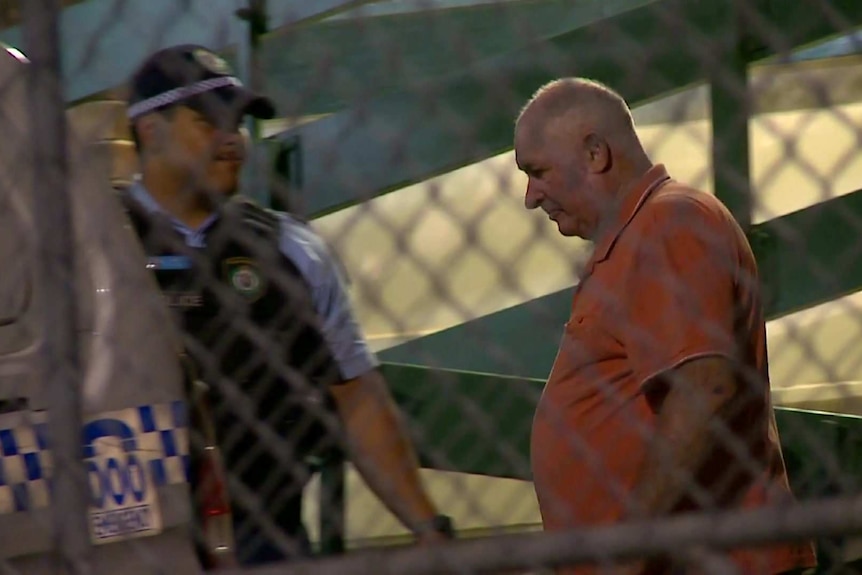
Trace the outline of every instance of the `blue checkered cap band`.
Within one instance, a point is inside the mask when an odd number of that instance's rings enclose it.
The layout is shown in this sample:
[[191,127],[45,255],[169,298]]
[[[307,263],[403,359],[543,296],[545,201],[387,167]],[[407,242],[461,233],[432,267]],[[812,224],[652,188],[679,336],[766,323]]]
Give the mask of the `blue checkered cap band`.
[[128,107],[127,114],[128,119],[134,119],[161,107],[166,106],[202,93],[225,87],[242,87],[242,82],[234,76],[222,76],[205,80],[186,86],[179,87],[134,104]]

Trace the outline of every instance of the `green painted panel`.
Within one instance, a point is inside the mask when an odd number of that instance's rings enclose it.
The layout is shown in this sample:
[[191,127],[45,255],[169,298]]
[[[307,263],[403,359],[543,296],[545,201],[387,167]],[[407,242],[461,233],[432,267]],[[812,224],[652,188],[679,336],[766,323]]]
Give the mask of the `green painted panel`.
[[782,450],[789,470],[792,487],[799,497],[810,497],[827,494],[858,492],[862,484],[862,418],[853,416],[786,408],[776,408],[776,418],[782,438]]
[[420,366],[393,364],[383,364],[382,369],[397,402],[408,417],[421,449],[422,465],[430,468],[523,479],[530,479],[529,438],[533,413],[543,385],[541,381],[478,373],[448,370],[433,370]]
[[563,326],[570,314],[572,293],[571,287],[444,330],[412,340],[379,353],[382,361],[397,363],[418,364],[434,368],[463,370],[542,379],[548,375],[556,353]]
[[[862,190],[751,227],[749,236],[761,271],[768,319],[772,319],[862,290],[862,244],[857,239],[862,236]],[[426,365],[430,367],[507,374],[519,377],[544,378],[552,366],[563,324],[570,312],[571,289],[566,289],[380,352],[381,359],[389,362]]]
[[[695,0],[662,0],[601,21],[584,28],[547,39],[529,50],[517,50],[486,60],[468,69],[461,68],[444,82],[405,86],[404,90],[363,102],[354,109],[331,115],[286,132],[280,138],[301,138],[304,188],[303,202],[309,215],[318,216],[489,157],[511,148],[513,121],[522,104],[542,84],[560,76],[575,74],[593,77],[615,86],[632,104],[648,100],[697,82],[702,76],[702,56],[665,40],[672,34],[669,12],[674,11],[700,43],[716,50],[725,40],[713,23],[727,0],[706,3]],[[639,46],[651,46],[649,51],[635,49]]]
[[862,234],[862,190],[854,192],[769,221],[754,227],[752,242],[767,285],[768,298],[767,313],[771,319],[848,295],[862,289],[862,244],[858,241]]
[[710,91],[712,143],[711,152],[715,195],[722,201],[745,231],[750,229],[752,217],[752,192],[750,168],[751,145],[749,133],[750,119],[754,103],[753,90],[748,89],[748,66],[746,53],[738,46],[724,57],[725,65],[719,69],[719,73],[710,75]]
[[[577,74],[599,79],[617,88],[633,106],[704,81],[708,62],[721,65],[721,55],[732,49],[734,38],[720,15],[736,3],[732,0],[660,0],[566,33],[547,38],[528,49],[517,49],[465,66],[454,67],[441,81],[398,79],[398,69],[392,71],[402,88],[374,98],[377,88],[363,81],[357,90],[364,95],[355,107],[286,131],[281,137],[301,139],[305,212],[315,217],[487,158],[511,148],[513,119],[524,102],[540,85],[556,77]],[[749,34],[746,45],[760,57],[825,39],[862,22],[862,4],[856,0],[836,0],[830,4],[830,12],[812,8],[806,13],[794,10],[772,14],[762,9],[763,26]],[[780,36],[788,41],[773,46],[753,32],[772,33],[774,24],[785,26]],[[300,95],[287,102],[289,108],[299,112],[306,93],[317,93],[321,85],[301,86]],[[362,78],[365,72],[341,67],[332,61],[333,74]],[[433,30],[434,17],[445,18],[446,10],[440,16],[428,15],[428,26]],[[434,75],[434,61],[429,59],[425,66]],[[382,48],[395,61],[399,53]],[[771,5],[764,0],[748,6]],[[840,13],[841,27],[832,16]]]
[[420,84],[448,78],[489,58],[521,48],[536,39],[556,36],[653,1],[649,0],[522,0],[443,9],[423,10],[366,18],[328,20],[315,25],[279,30],[265,36],[260,56],[270,95],[279,102],[295,102],[298,91],[302,96],[292,111],[298,115],[313,115],[338,111],[364,100],[388,93],[420,88]]
[[[776,409],[776,418],[781,436],[782,449],[791,486],[797,498],[806,499],[827,496],[857,494],[862,486],[862,419],[857,417],[790,409]],[[845,561],[842,556],[843,537],[822,537],[815,540],[818,558],[818,573],[836,573],[835,567]]]

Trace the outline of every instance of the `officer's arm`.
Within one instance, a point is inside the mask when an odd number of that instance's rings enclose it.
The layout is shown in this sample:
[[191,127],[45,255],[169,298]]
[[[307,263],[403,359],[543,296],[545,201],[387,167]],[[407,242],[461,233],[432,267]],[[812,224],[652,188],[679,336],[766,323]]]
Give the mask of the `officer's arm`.
[[354,464],[368,485],[405,526],[415,533],[420,534],[420,540],[432,540],[437,537],[429,529],[433,518],[437,513],[436,509],[422,486],[417,458],[396,405],[392,399],[382,374],[376,369],[372,369],[342,385],[334,386],[332,391],[344,423],[348,444]]
[[369,486],[398,519],[415,533],[424,533],[420,540],[429,541],[438,538],[428,528],[436,511],[420,480],[417,458],[397,407],[379,370],[377,358],[370,350],[352,310],[339,267],[322,241],[305,231],[294,228],[292,232],[306,234],[301,242],[291,242],[287,236],[282,246],[285,254],[297,261],[305,257],[298,249],[300,245],[314,248],[313,257],[306,259],[303,271],[311,285],[315,308],[321,320],[323,334],[339,366],[344,383],[333,387],[332,392],[345,426],[352,461]]

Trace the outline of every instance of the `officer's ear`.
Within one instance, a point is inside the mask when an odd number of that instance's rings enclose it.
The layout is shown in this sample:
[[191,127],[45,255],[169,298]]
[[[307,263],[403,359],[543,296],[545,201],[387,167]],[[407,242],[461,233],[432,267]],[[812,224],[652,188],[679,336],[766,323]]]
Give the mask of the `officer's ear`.
[[167,126],[164,118],[161,114],[155,113],[151,113],[137,119],[134,126],[137,137],[140,150],[145,153],[157,153],[163,146]]

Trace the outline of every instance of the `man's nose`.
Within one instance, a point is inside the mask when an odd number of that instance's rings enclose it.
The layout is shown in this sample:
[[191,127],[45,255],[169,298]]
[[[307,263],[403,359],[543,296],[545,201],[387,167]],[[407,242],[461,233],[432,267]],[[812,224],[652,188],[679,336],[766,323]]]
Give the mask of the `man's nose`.
[[537,208],[540,206],[544,196],[537,186],[531,178],[528,182],[524,201],[526,209],[532,210]]

